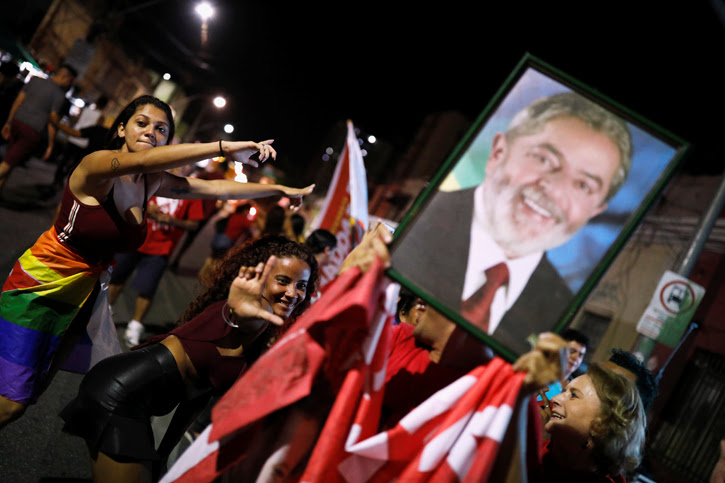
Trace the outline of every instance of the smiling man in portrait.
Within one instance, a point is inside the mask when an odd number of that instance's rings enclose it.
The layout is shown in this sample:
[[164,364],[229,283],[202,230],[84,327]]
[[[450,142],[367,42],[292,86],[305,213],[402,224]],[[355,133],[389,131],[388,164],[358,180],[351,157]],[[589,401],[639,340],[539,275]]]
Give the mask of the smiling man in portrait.
[[515,115],[505,131],[494,134],[482,182],[474,188],[436,193],[393,251],[393,267],[413,284],[421,288],[506,346],[521,353],[527,351],[526,337],[552,328],[572,299],[572,293],[545,255],[546,251],[565,243],[592,218],[606,210],[608,201],[615,195],[626,179],[631,165],[632,145],[631,135],[624,120],[577,93],[566,92],[538,99]]

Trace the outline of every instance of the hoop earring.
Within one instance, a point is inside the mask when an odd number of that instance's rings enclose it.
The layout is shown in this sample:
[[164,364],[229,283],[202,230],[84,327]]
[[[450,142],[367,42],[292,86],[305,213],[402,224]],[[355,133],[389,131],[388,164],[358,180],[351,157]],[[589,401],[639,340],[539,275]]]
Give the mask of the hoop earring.
[[233,328],[239,328],[239,325],[233,322],[234,315],[233,310],[226,301],[222,308],[222,316],[226,324]]

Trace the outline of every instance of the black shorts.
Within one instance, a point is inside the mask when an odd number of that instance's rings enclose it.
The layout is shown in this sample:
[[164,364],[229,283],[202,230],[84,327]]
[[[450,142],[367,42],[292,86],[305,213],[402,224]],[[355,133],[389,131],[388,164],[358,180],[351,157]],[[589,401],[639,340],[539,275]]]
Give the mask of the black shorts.
[[168,264],[169,257],[164,255],[151,255],[138,252],[132,252],[128,253],[119,253],[115,255],[116,265],[111,273],[111,284],[123,284],[135,269],[137,269],[136,275],[133,284],[134,289],[142,296],[149,298],[153,297],[157,289],[161,279]]
[[100,451],[118,462],[154,461],[160,459],[155,447],[150,420],[152,416],[160,416],[170,413],[185,396],[184,384],[172,354],[163,344],[157,343],[135,350],[104,359],[91,369],[81,382],[77,397],[61,411],[60,416],[66,422],[62,431],[84,438],[94,459]]

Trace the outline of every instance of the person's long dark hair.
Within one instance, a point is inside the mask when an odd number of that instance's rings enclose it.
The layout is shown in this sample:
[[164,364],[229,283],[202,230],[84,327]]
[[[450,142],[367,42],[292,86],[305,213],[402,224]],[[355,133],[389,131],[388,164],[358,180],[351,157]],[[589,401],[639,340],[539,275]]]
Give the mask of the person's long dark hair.
[[[285,327],[309,307],[311,297],[315,292],[319,276],[317,262],[311,249],[306,245],[292,241],[282,236],[268,236],[253,240],[249,242],[232,248],[226,253],[213,277],[211,286],[191,303],[179,319],[177,325],[181,325],[187,322],[202,312],[212,303],[227,299],[232,281],[237,277],[241,266],[255,266],[260,262],[265,263],[271,255],[280,258],[294,258],[304,261],[310,268],[310,275],[305,297],[295,308],[285,323]],[[277,326],[270,324],[268,328],[257,340],[270,341],[277,337],[282,330]]]
[[142,95],[129,103],[116,118],[108,133],[106,140],[106,149],[119,149],[123,146],[124,142],[123,138],[118,137],[118,128],[121,124],[125,125],[137,110],[142,107],[149,104],[160,109],[165,112],[168,120],[168,131],[167,144],[172,140],[175,134],[175,124],[172,111],[169,105],[154,96],[148,95]]

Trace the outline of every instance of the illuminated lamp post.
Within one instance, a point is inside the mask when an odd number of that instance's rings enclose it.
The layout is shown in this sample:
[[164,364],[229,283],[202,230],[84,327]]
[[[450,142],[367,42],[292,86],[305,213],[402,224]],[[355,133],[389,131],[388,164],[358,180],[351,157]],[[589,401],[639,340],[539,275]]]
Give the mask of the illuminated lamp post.
[[200,2],[195,8],[195,12],[200,16],[202,21],[201,28],[201,45],[204,46],[206,45],[208,37],[208,19],[212,17],[214,13],[213,7],[207,2]]

